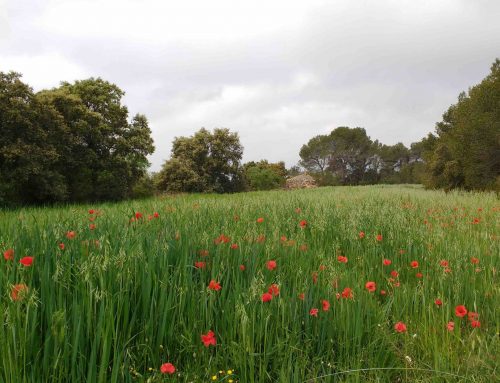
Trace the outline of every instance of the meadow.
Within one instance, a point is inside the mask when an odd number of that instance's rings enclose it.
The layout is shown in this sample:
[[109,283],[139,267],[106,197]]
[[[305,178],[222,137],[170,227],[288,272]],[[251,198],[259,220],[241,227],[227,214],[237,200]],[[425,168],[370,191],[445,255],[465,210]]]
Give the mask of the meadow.
[[181,195],[121,203],[20,209],[0,212],[0,318],[0,382],[243,382],[499,382],[499,306],[500,202],[496,194],[426,191],[417,186],[365,186],[215,195]]

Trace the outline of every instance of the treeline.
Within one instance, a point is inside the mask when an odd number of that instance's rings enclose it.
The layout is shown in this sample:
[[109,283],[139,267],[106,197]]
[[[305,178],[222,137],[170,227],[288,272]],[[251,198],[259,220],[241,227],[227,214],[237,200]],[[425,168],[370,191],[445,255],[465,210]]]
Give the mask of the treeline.
[[101,79],[89,79],[72,83],[63,82],[60,87],[35,93],[28,85],[22,82],[18,73],[0,73],[0,204],[22,204],[73,201],[118,200],[134,196],[134,187],[145,174],[149,165],[146,156],[154,151],[153,141],[146,117],[137,113],[129,122],[127,109],[121,102],[124,92],[115,85]]
[[407,147],[403,144],[387,145],[372,140],[363,128],[338,127],[329,134],[313,137],[301,148],[299,165],[286,170],[284,162],[270,163],[264,160],[242,164],[243,149],[238,134],[225,129],[200,130],[190,137],[178,137],[174,139],[170,158],[157,174],[149,174],[147,156],[155,150],[146,116],[137,114],[130,121],[127,108],[121,102],[124,92],[115,85],[101,79],[92,78],[72,83],[63,82],[60,87],[35,93],[28,85],[22,82],[18,73],[0,73],[0,205],[17,204],[111,200],[149,196],[156,192],[210,192],[221,193],[281,188],[287,178],[305,171],[315,177],[319,185],[359,185],[385,183],[421,183],[430,188],[500,191],[500,59],[492,64],[490,74],[479,84],[459,95],[458,101],[445,112],[434,133]]

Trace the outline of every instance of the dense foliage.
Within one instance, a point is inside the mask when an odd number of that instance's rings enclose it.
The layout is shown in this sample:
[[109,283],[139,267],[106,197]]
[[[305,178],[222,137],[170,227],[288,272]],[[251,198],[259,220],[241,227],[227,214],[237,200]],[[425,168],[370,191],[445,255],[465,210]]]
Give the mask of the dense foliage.
[[301,158],[300,164],[308,171],[318,179],[321,185],[349,185],[387,183],[420,183],[422,164],[422,159],[420,155],[419,145],[414,144],[409,150],[401,142],[391,147],[370,139],[363,128],[338,127],[328,135],[319,135],[313,138],[306,144],[302,146],[299,154]]
[[128,109],[120,103],[124,93],[115,85],[101,79],[89,79],[72,83],[62,83],[60,87],[35,93],[30,87],[22,82],[19,74],[11,72],[7,74],[0,72],[0,203],[41,203],[63,201],[119,200],[132,196],[133,187],[145,173],[149,164],[146,158],[154,149],[146,116],[138,114],[128,123]]
[[479,84],[473,87],[466,93],[460,94],[457,104],[452,105],[443,116],[443,120],[436,125],[436,134],[428,136],[424,141],[425,150],[426,171],[424,180],[427,187],[448,189],[459,188],[470,190],[476,189],[500,191],[500,61],[498,58],[492,65],[490,74]]
[[0,382],[230,382],[260,383],[269,382],[409,382],[489,383],[498,381],[499,327],[498,304],[500,298],[497,273],[500,268],[498,228],[500,207],[494,194],[426,191],[416,187],[371,186],[221,195],[185,195],[131,202],[58,208],[30,208],[0,213]]

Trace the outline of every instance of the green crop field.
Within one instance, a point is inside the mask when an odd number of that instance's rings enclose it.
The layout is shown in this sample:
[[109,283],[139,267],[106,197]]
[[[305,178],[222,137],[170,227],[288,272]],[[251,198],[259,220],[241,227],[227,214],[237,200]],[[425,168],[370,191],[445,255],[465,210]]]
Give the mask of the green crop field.
[[499,305],[500,203],[495,194],[426,191],[416,186],[370,186],[216,195],[181,195],[124,203],[24,209],[0,212],[0,313],[0,383],[41,382],[472,382],[499,382]]

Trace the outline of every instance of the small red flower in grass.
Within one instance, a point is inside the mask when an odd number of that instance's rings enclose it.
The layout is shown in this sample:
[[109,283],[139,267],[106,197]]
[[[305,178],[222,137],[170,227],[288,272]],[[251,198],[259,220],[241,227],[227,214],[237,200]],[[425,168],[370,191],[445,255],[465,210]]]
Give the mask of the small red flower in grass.
[[353,298],[353,293],[351,288],[347,287],[345,288],[344,288],[341,294],[342,297],[347,299],[348,298]]
[[481,324],[480,321],[476,320],[472,320],[474,321],[471,321],[471,326],[474,328],[480,328]]
[[318,315],[318,311],[320,311],[316,308],[312,308],[309,312],[310,315],[313,316],[317,317]]
[[27,267],[32,265],[34,258],[35,257],[27,256],[22,258],[21,258],[19,262],[23,265]]
[[394,328],[396,332],[401,333],[406,332],[407,330],[406,324],[400,321],[395,324]]
[[299,250],[304,252],[308,250],[308,248],[307,244],[302,244],[299,246]]
[[143,214],[140,212],[136,212],[135,214],[135,218],[138,219],[139,219],[143,218]]
[[344,256],[338,256],[337,258],[338,262],[342,263],[346,263],[348,262],[348,258]]
[[386,296],[385,295],[387,294],[385,290],[380,290],[380,295]]
[[312,279],[314,284],[316,284],[318,280],[318,274],[317,272],[313,272],[312,275]]
[[370,292],[374,292],[376,289],[376,283],[372,281],[370,281],[365,284],[365,288]]
[[449,266],[449,262],[446,260],[442,260],[441,259],[440,264],[442,267],[447,267]]
[[230,248],[234,250],[239,248],[238,244],[234,243],[232,244],[231,244]]
[[472,257],[471,260],[472,264],[479,264],[479,259],[475,257]]
[[162,374],[174,374],[176,370],[174,365],[170,363],[165,363],[161,365],[160,370]]
[[380,234],[379,233],[376,237],[376,241],[381,242],[383,240],[383,236]]
[[158,212],[154,212],[153,217],[155,218],[159,218],[160,216]]
[[264,218],[260,217],[258,218],[257,218],[256,222],[259,223],[263,223],[264,222]]
[[280,241],[282,242],[286,242],[287,241],[287,237],[283,235],[283,236],[280,237]]
[[65,248],[65,244],[63,243],[59,243],[58,246],[60,250],[64,250]]
[[268,302],[272,300],[273,298],[272,294],[268,292],[264,293],[263,293],[261,297],[262,302]]
[[280,292],[279,290],[279,286],[276,284],[272,284],[268,289],[268,293],[272,294],[274,296],[278,296]]
[[383,265],[386,266],[391,265],[392,261],[388,259],[384,259],[383,261]]
[[94,214],[95,212],[95,210],[93,209],[89,209],[88,212],[90,215]]
[[438,307],[442,306],[442,302],[441,299],[436,299],[434,302],[437,307]]
[[420,279],[423,278],[423,274],[419,272],[417,273],[416,274],[416,278]]
[[463,317],[467,314],[467,310],[465,306],[463,305],[459,305],[455,307],[455,315],[458,317]]
[[69,231],[66,233],[66,237],[69,239],[74,239],[76,235],[76,232],[74,231]]
[[303,301],[305,298],[305,293],[301,292],[303,293],[299,293],[298,295],[298,299]]
[[321,301],[322,305],[322,310],[324,311],[328,311],[330,307],[330,304],[328,300],[323,300]]
[[216,280],[211,280],[209,283],[208,288],[211,290],[219,291],[221,288],[221,287],[220,283],[215,281]]
[[451,321],[447,323],[446,327],[448,331],[453,331],[455,326],[455,323],[452,321]]
[[266,262],[266,266],[268,270],[273,271],[277,266],[277,264],[275,260],[271,260]]
[[199,262],[195,262],[195,264],[194,264],[196,268],[200,269],[204,269],[206,267],[206,263],[202,261],[197,261]]
[[478,320],[479,316],[480,315],[476,312],[469,311],[467,314],[468,319],[469,321],[473,321]]
[[410,264],[411,267],[413,268],[417,268],[419,267],[419,263],[416,261],[412,261]]
[[28,287],[24,284],[17,284],[13,286],[11,292],[11,296],[12,300],[16,301],[21,299],[28,290]]
[[245,265],[241,264],[239,267],[240,270],[243,271],[246,269]]
[[209,251],[204,249],[200,250],[199,249],[198,253],[200,256],[204,256],[205,257],[209,255]]
[[363,239],[365,237],[365,233],[366,232],[360,231],[358,235],[360,239]]
[[299,224],[299,225],[301,228],[305,228],[307,225],[308,224],[306,220],[301,220]]
[[216,340],[214,332],[210,330],[207,334],[203,334],[201,335],[201,339],[204,345],[204,346],[208,348],[210,345],[215,346],[216,346]]
[[95,224],[90,224],[89,227],[90,230],[95,230],[96,226]]
[[397,278],[399,275],[399,274],[396,270],[392,270],[391,273],[390,273],[393,278]]
[[4,259],[8,261],[9,260],[13,260],[14,256],[14,250],[12,249],[8,249],[3,252]]
[[226,243],[230,242],[230,238],[226,236],[223,234],[222,234],[214,240],[214,243],[217,245],[222,243]]
[[325,271],[327,267],[324,265],[320,265],[319,268],[320,271]]

